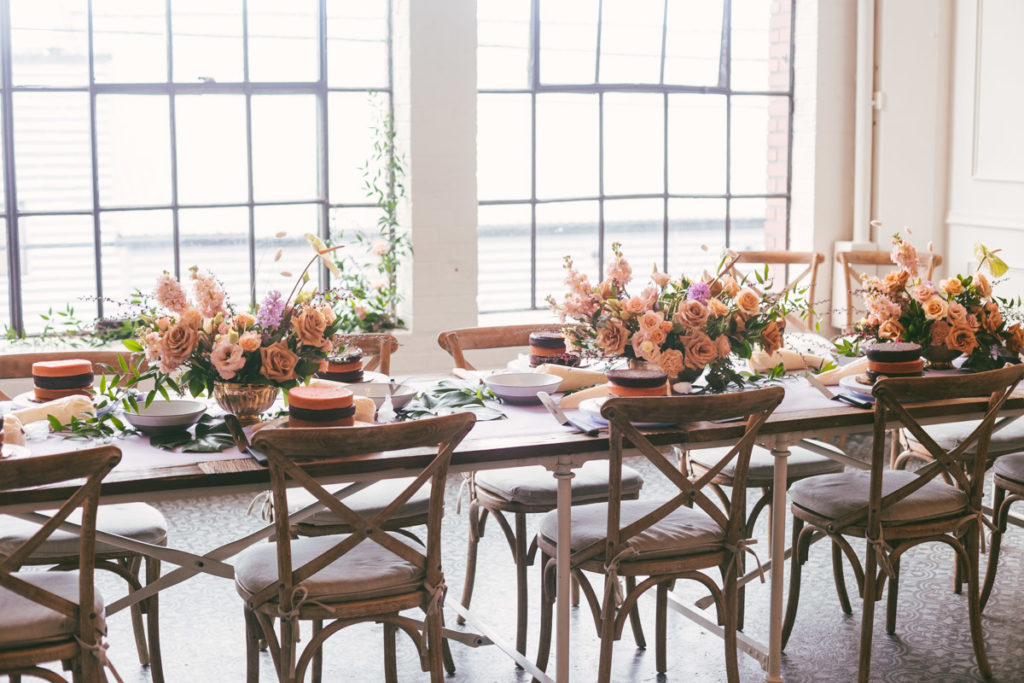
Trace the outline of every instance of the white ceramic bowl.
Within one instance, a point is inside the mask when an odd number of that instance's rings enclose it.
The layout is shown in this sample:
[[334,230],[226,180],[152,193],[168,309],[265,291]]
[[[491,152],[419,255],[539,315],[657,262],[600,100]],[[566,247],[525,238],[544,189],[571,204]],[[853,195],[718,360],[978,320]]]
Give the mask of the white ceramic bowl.
[[131,411],[124,411],[124,418],[138,430],[146,434],[153,435],[183,431],[198,421],[207,408],[206,403],[194,400],[163,400],[158,398],[151,403],[149,407],[145,407],[140,403],[138,413]]
[[364,382],[345,386],[356,395],[368,397],[374,401],[375,406],[379,409],[387,396],[391,396],[392,406],[396,409],[402,408],[415,396],[416,390],[406,385],[388,382]]
[[538,403],[537,392],[544,391],[550,393],[556,390],[563,379],[557,375],[529,372],[512,372],[510,373],[496,374],[484,378],[484,382],[491,391],[506,402],[520,404],[527,404]]

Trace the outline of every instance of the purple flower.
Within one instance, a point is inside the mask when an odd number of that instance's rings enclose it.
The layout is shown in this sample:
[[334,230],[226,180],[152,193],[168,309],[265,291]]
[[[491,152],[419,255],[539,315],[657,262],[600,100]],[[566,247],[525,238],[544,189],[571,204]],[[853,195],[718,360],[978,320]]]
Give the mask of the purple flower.
[[280,325],[285,305],[280,292],[276,290],[270,290],[264,301],[260,306],[257,313],[257,323],[265,330],[274,330]]
[[711,295],[710,289],[709,285],[703,282],[695,282],[690,285],[687,294],[687,299],[698,301],[703,304],[707,303]]

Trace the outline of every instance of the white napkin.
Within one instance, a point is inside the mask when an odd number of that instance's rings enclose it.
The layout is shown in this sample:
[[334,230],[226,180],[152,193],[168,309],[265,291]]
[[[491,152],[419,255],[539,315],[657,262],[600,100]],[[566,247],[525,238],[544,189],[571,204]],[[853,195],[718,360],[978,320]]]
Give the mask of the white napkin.
[[847,364],[822,373],[817,375],[817,379],[827,386],[837,386],[843,377],[854,375],[862,374],[868,369],[868,361],[866,357],[861,357]]
[[561,377],[562,381],[559,387],[559,391],[572,391],[608,382],[605,373],[579,368],[553,364],[541,364],[534,369],[535,373],[550,374]]
[[799,353],[790,349],[782,348],[770,355],[760,349],[754,350],[748,362],[749,369],[753,372],[764,372],[773,368],[782,363],[787,371],[807,369],[818,369],[827,363],[825,359],[817,355]]

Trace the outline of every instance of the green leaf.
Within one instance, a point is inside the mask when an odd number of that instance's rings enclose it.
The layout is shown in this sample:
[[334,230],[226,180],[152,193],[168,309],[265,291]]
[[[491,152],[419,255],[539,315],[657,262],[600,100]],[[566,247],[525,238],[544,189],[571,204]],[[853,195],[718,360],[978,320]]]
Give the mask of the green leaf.
[[58,432],[62,430],[63,426],[59,420],[53,415],[47,415],[46,418],[49,423],[52,430]]

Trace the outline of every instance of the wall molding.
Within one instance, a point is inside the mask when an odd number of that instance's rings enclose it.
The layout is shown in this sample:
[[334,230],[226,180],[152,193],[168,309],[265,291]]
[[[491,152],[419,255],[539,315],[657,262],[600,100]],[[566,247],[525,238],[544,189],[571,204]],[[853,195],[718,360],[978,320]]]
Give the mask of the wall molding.
[[973,214],[950,212],[946,218],[946,226],[963,226],[1007,230],[1015,230],[1024,231],[1024,216]]

